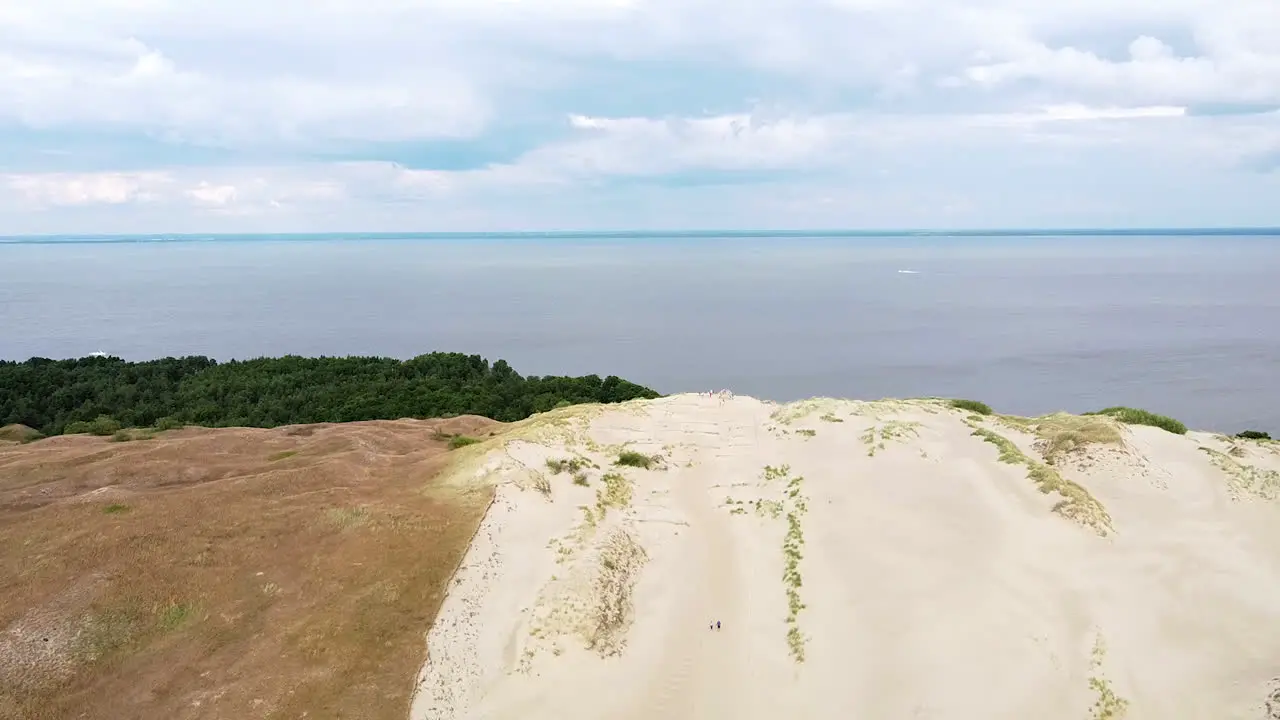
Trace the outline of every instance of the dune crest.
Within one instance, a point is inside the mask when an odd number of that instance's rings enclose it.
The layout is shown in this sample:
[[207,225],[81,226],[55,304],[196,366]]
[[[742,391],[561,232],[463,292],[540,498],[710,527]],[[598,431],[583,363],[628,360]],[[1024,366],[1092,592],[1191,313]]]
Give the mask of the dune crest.
[[689,394],[617,405],[566,408],[522,423],[460,464],[453,482],[496,486],[496,495],[430,632],[410,718],[974,718],[1278,718],[1280,710],[1280,445],[1196,432],[1181,435],[1098,417],[1051,416],[1034,420],[971,413],[938,400],[860,402],[817,399],[782,406],[731,395]]

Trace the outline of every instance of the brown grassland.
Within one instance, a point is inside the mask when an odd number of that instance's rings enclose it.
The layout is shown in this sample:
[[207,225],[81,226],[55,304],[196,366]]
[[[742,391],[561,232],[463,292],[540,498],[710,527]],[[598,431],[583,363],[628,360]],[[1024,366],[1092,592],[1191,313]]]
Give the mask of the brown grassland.
[[181,429],[123,442],[104,437],[65,436],[25,443],[0,441],[0,719],[344,718],[404,718],[428,629],[444,596],[445,589],[492,497],[492,488],[446,483],[438,477],[448,461],[451,435],[486,438],[504,427],[484,418],[462,417],[445,420],[402,420],[260,429]]

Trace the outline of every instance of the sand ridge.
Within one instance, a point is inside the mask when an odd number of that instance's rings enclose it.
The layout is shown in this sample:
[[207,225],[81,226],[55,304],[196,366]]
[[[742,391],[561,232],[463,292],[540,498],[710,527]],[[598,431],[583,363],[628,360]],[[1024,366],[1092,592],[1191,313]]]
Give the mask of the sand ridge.
[[[1061,418],[1037,424],[969,414],[935,400],[862,402],[819,399],[782,406],[727,394],[688,394],[605,407],[571,408],[513,431],[466,469],[468,482],[496,485],[496,498],[426,640],[430,655],[419,676],[410,720],[461,718],[1241,718],[1280,716],[1280,506],[1280,454],[1274,445],[1193,432],[1181,437],[1152,427],[1086,426]],[[659,458],[648,469],[615,464],[623,451]]]

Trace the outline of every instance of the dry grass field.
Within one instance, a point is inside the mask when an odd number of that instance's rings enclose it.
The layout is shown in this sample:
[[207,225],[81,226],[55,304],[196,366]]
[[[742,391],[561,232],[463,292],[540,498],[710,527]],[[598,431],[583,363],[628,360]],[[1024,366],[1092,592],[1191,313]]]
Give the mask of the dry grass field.
[[25,443],[23,428],[6,428],[0,441],[0,719],[343,718],[402,719],[408,711],[415,671],[422,661],[425,633],[492,496],[492,488],[451,485],[436,479],[448,461],[451,436],[485,437],[501,431],[502,425],[479,417],[256,429],[183,429],[123,440],[71,435]]

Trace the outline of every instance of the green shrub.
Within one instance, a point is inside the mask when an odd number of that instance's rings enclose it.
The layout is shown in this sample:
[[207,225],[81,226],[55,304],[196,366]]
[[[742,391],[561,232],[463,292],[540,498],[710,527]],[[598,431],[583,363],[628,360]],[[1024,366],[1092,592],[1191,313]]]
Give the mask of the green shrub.
[[1269,433],[1261,431],[1251,430],[1245,430],[1235,435],[1236,438],[1244,439],[1263,440],[1271,440]]
[[83,421],[68,423],[64,429],[63,434],[91,434],[97,436],[111,436],[121,430],[121,424],[112,417],[105,415],[100,415],[95,420],[87,422]]
[[993,414],[992,408],[988,405],[979,401],[964,399],[953,399],[949,401],[950,406],[957,409],[963,410],[982,415],[989,415]]
[[126,512],[130,509],[128,505],[117,503],[113,503],[103,507],[103,514],[120,514]]
[[113,442],[128,442],[133,440],[133,435],[129,430],[121,429],[113,433],[109,439]]
[[157,431],[165,431],[181,429],[187,426],[180,420],[171,416],[167,416],[161,418],[156,421],[154,426]]
[[1172,433],[1181,435],[1187,433],[1187,427],[1181,422],[1175,419],[1140,409],[1118,406],[1106,408],[1092,413],[1085,413],[1089,415],[1106,415],[1126,424],[1151,426],[1160,428]]
[[658,459],[657,457],[648,455],[633,451],[621,451],[614,465],[635,467],[645,469],[649,469]]
[[450,449],[456,449],[481,442],[479,439],[474,438],[462,435],[455,435],[449,439],[448,445]]

